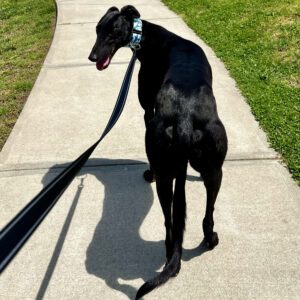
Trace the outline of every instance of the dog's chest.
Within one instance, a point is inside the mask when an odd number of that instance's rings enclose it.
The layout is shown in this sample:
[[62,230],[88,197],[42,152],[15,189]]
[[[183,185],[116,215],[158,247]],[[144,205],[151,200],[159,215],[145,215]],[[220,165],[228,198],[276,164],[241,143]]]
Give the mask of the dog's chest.
[[147,102],[150,101],[154,103],[160,89],[162,85],[163,79],[163,77],[160,72],[156,72],[151,68],[143,68],[141,67],[139,74],[138,82],[138,86],[139,94],[140,101],[146,100]]

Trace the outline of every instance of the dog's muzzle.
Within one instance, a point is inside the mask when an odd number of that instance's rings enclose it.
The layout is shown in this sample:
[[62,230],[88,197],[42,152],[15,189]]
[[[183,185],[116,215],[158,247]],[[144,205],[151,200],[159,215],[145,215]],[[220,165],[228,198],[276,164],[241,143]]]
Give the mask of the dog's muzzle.
[[92,52],[89,56],[88,59],[92,62],[96,62],[97,61],[97,57],[95,53]]

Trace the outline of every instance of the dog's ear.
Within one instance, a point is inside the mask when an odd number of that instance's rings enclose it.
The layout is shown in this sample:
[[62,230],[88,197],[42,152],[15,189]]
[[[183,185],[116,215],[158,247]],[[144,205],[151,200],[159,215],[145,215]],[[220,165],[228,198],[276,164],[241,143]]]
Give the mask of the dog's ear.
[[120,10],[116,7],[114,6],[110,8],[109,8],[107,12],[105,13],[107,14],[111,12],[116,11],[118,12]]
[[115,11],[118,12],[119,12],[119,9],[118,8],[113,6],[114,7],[109,8],[106,13],[102,16],[99,22],[100,24],[108,14]]
[[134,18],[138,18],[140,17],[140,13],[138,12],[136,8],[131,5],[126,5],[128,6],[124,6],[121,10],[121,14],[125,16],[127,18],[132,20]]

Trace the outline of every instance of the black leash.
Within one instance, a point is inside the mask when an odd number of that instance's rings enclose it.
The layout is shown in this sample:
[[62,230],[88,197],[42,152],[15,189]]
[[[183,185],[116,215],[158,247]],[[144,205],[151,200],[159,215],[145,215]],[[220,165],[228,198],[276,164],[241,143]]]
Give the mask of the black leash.
[[18,213],[5,227],[0,233],[0,274],[25,243],[38,226],[43,220],[61,196],[97,146],[113,127],[121,114],[125,104],[133,72],[136,59],[136,53],[134,51],[123,81],[114,109],[107,125],[99,140],[82,154],[53,180]]

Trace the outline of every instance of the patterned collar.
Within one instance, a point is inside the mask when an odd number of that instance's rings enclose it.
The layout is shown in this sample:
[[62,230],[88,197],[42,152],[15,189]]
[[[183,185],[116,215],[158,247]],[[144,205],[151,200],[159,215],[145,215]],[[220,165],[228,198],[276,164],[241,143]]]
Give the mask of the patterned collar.
[[134,18],[133,22],[133,26],[131,40],[129,44],[127,45],[131,48],[135,50],[137,50],[141,48],[140,44],[142,37],[142,20],[138,18]]

